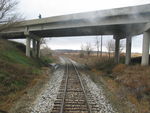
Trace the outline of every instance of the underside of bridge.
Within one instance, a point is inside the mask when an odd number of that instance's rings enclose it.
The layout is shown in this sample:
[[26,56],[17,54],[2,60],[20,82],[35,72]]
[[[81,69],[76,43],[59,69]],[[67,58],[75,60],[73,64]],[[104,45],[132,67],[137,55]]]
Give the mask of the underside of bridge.
[[[117,34],[112,35],[114,36],[115,44],[115,60],[114,58],[115,63],[119,63],[120,56],[119,49],[120,44],[120,40],[126,38],[126,53],[125,64],[129,65],[131,60],[131,54],[132,40],[132,36],[134,35],[129,34],[125,34],[126,33],[122,34],[123,35],[119,34],[115,35]],[[38,33],[35,35],[33,35],[33,33],[35,34],[34,32],[32,33],[28,33],[30,34],[26,35],[26,54],[29,58],[31,55],[30,56],[31,44],[31,39],[32,41],[32,45],[33,49],[32,54],[34,57],[39,57],[40,55],[40,35],[38,35]],[[141,65],[150,65],[148,64],[149,62],[149,55],[150,39],[150,32],[148,31],[143,32],[144,35],[143,36],[143,42],[142,57]]]
[[[134,23],[135,24],[128,24],[112,25],[96,26],[76,27],[56,29],[45,29],[35,30],[31,30],[29,31],[30,35],[33,35],[38,36],[34,38],[43,37],[59,37],[76,36],[85,36],[102,35],[116,35],[123,38],[126,38],[127,35],[133,35],[131,36],[137,35],[142,33],[146,23],[142,23],[138,24]],[[1,33],[0,36],[5,38],[6,39],[22,39],[26,38],[26,34],[23,32],[14,32],[12,33]]]
[[[120,40],[126,38],[126,57],[125,64],[130,64],[131,58],[131,52],[132,38],[135,34],[139,34],[143,33],[144,34],[143,41],[143,45],[142,60],[141,64],[144,65],[148,65],[149,59],[149,49],[150,35],[149,31],[143,32],[142,32],[141,28],[143,29],[145,24],[141,24],[135,25],[127,25],[125,26],[121,25],[111,26],[107,27],[107,26],[102,27],[93,26],[95,27],[80,28],[76,28],[60,29],[50,30],[36,31],[32,31],[25,33],[24,32],[20,33],[16,33],[15,38],[21,38],[19,37],[26,38],[26,54],[29,58],[31,55],[30,56],[31,44],[31,39],[32,41],[32,45],[33,49],[32,54],[34,57],[39,57],[40,55],[40,38],[43,37],[58,37],[63,36],[61,37],[72,36],[80,36],[99,35],[113,35],[116,43],[115,54],[115,60],[114,58],[115,63],[119,63],[120,56],[119,49]],[[9,37],[14,37],[14,34],[8,34],[8,38]],[[5,39],[7,36],[7,35],[5,35]]]

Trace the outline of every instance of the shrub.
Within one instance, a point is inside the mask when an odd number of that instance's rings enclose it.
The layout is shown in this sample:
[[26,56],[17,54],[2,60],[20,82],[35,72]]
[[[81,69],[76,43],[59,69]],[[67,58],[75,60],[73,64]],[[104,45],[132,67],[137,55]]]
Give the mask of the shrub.
[[118,74],[120,73],[121,75],[122,71],[123,73],[126,68],[126,65],[124,64],[119,64],[115,66],[112,70],[113,73]]

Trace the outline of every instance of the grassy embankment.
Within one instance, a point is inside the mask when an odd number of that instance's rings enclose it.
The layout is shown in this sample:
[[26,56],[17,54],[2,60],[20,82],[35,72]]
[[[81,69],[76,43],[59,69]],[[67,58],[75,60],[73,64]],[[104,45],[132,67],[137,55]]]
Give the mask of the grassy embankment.
[[44,59],[35,59],[29,58],[25,56],[25,46],[22,44],[4,40],[0,40],[0,110],[2,110],[7,111],[15,101],[19,99],[25,92],[26,88],[30,88],[38,82],[38,80],[42,79],[42,72],[41,67],[48,62],[48,63],[53,61],[44,57]]
[[150,113],[150,66],[147,66],[143,67],[139,65],[141,64],[137,64],[140,59],[141,58],[136,58],[131,60],[134,61],[132,65],[128,66],[124,64],[124,57],[121,58],[121,60],[122,64],[117,64],[119,65],[114,64],[114,62],[113,58],[109,59],[106,56],[102,58],[97,58],[93,56],[89,57],[85,56],[86,57],[81,58],[78,56],[72,55],[71,57],[79,62],[83,63],[87,65],[91,71],[95,73],[96,74],[91,76],[91,77],[95,82],[104,84],[105,90],[108,97],[117,108],[119,108],[119,111],[125,113]]

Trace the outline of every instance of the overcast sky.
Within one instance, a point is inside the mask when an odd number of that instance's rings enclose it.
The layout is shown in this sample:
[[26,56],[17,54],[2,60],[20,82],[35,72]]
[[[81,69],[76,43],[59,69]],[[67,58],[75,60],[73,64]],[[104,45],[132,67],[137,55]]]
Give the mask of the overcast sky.
[[[38,18],[38,15],[41,14],[42,16],[42,18],[47,17],[59,15],[69,14],[83,12],[99,10],[115,8],[122,7],[132,6],[136,5],[149,4],[150,2],[150,0],[17,0],[20,2],[17,10],[27,19],[34,19]],[[51,40],[47,40],[47,43],[50,48],[55,49],[80,49],[81,44],[85,44],[87,42],[91,42],[94,49],[94,44],[95,38],[90,36],[91,37],[80,37],[60,38],[52,38]],[[134,49],[131,50],[134,52],[141,52],[141,48],[142,40],[141,36],[138,36],[133,38],[133,45],[132,45]],[[110,36],[104,36],[104,50],[105,48],[105,44],[107,41],[108,40],[113,38]]]

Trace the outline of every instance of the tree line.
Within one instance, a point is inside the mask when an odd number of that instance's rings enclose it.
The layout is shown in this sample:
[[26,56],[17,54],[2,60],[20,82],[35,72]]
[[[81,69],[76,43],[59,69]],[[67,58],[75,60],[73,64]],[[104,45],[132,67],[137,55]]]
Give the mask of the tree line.
[[[113,55],[115,51],[115,40],[112,39],[107,41],[105,44],[104,46],[103,42],[103,36],[97,36],[96,35],[94,44],[93,46],[90,42],[84,43],[86,44],[81,44],[81,48],[79,56],[82,57],[86,56],[84,55],[90,56],[93,52],[95,47],[96,51],[94,52],[96,52],[96,56],[98,57],[102,57],[103,55],[103,48],[105,45],[106,50],[107,50],[106,52],[108,53],[108,57],[110,58],[112,54]],[[124,48],[124,45],[121,41],[119,49],[121,54],[121,52],[122,52]]]

